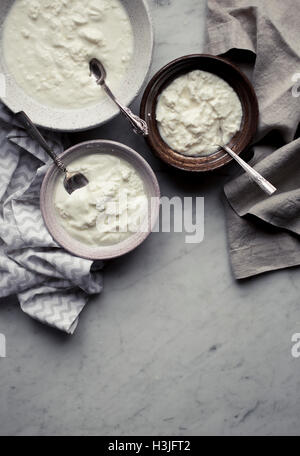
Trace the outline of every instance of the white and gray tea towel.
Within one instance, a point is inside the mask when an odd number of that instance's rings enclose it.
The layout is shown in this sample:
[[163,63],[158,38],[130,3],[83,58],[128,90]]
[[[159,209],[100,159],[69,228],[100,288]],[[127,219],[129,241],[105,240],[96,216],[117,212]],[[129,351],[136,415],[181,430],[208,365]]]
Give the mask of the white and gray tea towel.
[[[58,246],[47,231],[42,218],[39,203],[40,188],[46,171],[52,163],[47,154],[32,140],[28,138],[24,130],[15,125],[12,114],[1,103],[0,108],[0,200],[1,204],[0,215],[1,219],[0,230],[0,297],[17,294],[22,310],[34,319],[70,334],[74,332],[78,322],[78,318],[90,295],[100,293],[102,289],[102,262],[96,265],[92,262],[73,256]],[[46,139],[58,154],[63,150],[59,136],[46,132]]]
[[[213,54],[221,54],[240,63],[250,62],[251,78],[258,97],[260,112],[260,118],[256,141],[264,140],[264,145],[256,142],[252,164],[256,169],[279,189],[272,197],[267,197],[249,178],[245,173],[225,186],[225,194],[229,203],[227,210],[229,249],[234,274],[236,278],[241,279],[268,271],[300,265],[300,143],[299,132],[300,110],[300,44],[299,1],[290,0],[208,0],[208,23],[206,51]],[[280,138],[280,148],[276,150],[269,140],[273,134]],[[270,145],[269,151],[265,148]]]

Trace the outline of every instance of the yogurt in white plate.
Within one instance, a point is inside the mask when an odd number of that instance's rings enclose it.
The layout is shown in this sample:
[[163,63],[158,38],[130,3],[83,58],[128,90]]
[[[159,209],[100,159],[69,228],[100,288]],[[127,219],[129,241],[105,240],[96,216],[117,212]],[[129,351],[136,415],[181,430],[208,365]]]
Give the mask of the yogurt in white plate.
[[68,167],[68,171],[78,171],[84,174],[89,181],[88,185],[74,191],[71,195],[66,192],[63,183],[64,175],[59,176],[54,193],[54,201],[57,217],[61,225],[71,237],[86,245],[95,246],[115,245],[125,240],[138,231],[143,225],[148,214],[148,199],[142,178],[129,162],[109,154],[95,154],[85,155],[73,161]]
[[79,108],[99,102],[99,98],[106,96],[95,83],[94,79],[89,77],[89,62],[91,58],[96,57],[102,61],[107,71],[107,82],[113,91],[121,85],[133,55],[134,41],[132,26],[128,15],[120,0],[16,0],[7,17],[4,25],[3,42],[4,57],[9,70],[18,84],[29,95],[43,104],[56,108],[72,109]]

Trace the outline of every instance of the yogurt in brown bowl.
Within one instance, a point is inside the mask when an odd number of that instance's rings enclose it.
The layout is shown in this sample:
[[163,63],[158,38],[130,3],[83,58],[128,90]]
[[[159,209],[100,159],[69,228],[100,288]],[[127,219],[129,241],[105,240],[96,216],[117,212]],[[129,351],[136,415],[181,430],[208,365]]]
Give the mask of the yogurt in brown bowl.
[[203,54],[195,54],[181,57],[169,63],[155,74],[146,88],[142,100],[140,114],[143,119],[147,120],[149,128],[149,134],[146,140],[155,154],[166,163],[179,169],[198,172],[209,171],[219,168],[230,162],[232,158],[217,145],[226,145],[238,154],[248,147],[256,132],[258,121],[258,104],[255,92],[249,80],[236,66],[224,59],[216,56]]
[[194,156],[206,156],[219,150],[217,144],[228,144],[233,136],[240,130],[243,116],[242,105],[236,92],[225,80],[214,74],[201,70],[194,70],[177,78],[162,92],[158,99],[156,113],[156,118],[161,136],[170,147],[183,155]]

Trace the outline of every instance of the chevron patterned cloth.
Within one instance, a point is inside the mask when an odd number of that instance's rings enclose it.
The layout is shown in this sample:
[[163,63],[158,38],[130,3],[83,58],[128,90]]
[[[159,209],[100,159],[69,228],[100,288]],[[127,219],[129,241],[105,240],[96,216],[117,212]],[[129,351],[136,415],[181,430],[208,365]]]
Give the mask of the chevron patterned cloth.
[[[102,289],[102,263],[94,264],[90,261],[75,257],[60,248],[54,241],[45,227],[39,207],[39,193],[45,172],[52,163],[50,158],[35,142],[28,138],[24,130],[15,123],[13,116],[4,106],[0,104],[0,198],[1,202],[0,217],[0,297],[17,294],[22,310],[34,319],[70,334],[74,332],[78,322],[78,318],[90,295],[100,293]],[[62,144],[58,135],[46,132],[46,139],[57,153],[62,152]]]

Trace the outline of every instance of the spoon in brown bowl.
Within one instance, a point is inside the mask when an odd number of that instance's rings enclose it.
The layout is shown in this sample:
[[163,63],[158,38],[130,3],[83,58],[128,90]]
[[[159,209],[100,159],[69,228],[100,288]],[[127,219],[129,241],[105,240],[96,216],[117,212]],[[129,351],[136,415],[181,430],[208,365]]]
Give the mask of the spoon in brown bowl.
[[70,194],[72,194],[76,190],[85,186],[89,183],[88,179],[82,174],[78,172],[72,172],[68,171],[66,167],[63,163],[60,158],[49,146],[37,128],[30,119],[25,112],[22,111],[15,114],[15,118],[24,126],[29,136],[38,143],[53,160],[58,169],[66,175],[63,182],[65,190]]
[[230,148],[228,146],[224,145],[218,145],[219,147],[223,149],[235,160],[236,160],[249,176],[264,192],[270,196],[274,194],[275,193],[277,189],[259,173],[253,168],[249,165]]
[[148,135],[148,126],[146,122],[142,119],[136,115],[127,107],[122,105],[112,92],[106,83],[106,71],[104,66],[102,62],[96,58],[92,58],[89,64],[90,70],[90,75],[93,75],[95,79],[97,84],[103,88],[106,93],[114,102],[119,108],[122,114],[128,119],[131,124],[133,128],[134,133],[139,134],[146,136]]

